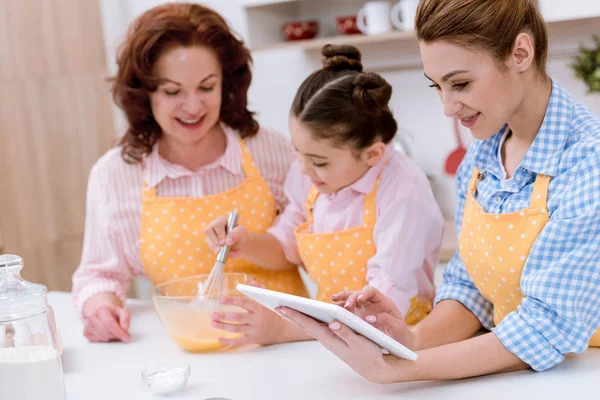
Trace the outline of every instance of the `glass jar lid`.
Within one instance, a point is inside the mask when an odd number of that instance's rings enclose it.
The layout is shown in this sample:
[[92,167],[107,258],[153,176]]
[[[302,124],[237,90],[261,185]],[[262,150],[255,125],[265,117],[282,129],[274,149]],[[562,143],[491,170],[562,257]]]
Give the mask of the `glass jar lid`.
[[22,258],[16,255],[8,254],[0,255],[0,321],[12,320],[26,317],[44,308],[47,303],[46,294],[47,290],[44,285],[36,284],[27,281],[21,278],[20,273],[23,267],[24,263]]

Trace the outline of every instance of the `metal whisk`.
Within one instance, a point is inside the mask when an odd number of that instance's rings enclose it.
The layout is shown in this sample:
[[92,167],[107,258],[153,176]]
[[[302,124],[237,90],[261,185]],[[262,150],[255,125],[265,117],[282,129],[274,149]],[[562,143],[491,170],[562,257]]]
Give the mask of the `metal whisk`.
[[[217,255],[216,261],[208,277],[199,289],[198,295],[204,294],[203,309],[209,311],[217,308],[219,301],[218,295],[223,292],[224,276],[224,268],[229,254],[230,248],[228,245],[222,245]],[[226,232],[227,233],[231,232],[236,226],[239,219],[239,215],[236,208],[229,214],[227,223]]]

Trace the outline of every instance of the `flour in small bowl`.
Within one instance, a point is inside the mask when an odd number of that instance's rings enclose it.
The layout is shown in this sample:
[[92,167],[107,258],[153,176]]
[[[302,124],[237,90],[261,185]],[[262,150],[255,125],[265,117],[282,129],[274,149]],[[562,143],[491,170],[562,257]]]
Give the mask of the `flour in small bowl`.
[[61,363],[56,350],[49,346],[23,346],[21,347],[0,348],[0,399],[39,400],[66,400]]

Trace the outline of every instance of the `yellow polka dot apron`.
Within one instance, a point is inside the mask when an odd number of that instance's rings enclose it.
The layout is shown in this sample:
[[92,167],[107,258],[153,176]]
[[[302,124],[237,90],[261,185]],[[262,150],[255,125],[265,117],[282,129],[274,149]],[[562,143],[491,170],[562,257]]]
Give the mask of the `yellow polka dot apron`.
[[[528,256],[537,238],[548,221],[547,197],[550,177],[543,175],[537,176],[528,208],[507,214],[487,214],[476,200],[477,184],[481,178],[479,170],[475,168],[471,179],[465,204],[463,222],[460,235],[459,252],[466,269],[475,285],[485,298],[493,304],[494,314],[494,322],[497,326],[506,315],[516,310],[523,297],[520,288],[521,274]],[[600,330],[594,336],[590,342],[590,346],[600,346]]]
[[[209,247],[204,232],[206,226],[216,218],[229,212],[237,207],[240,216],[239,224],[254,233],[265,233],[275,220],[277,213],[276,203],[267,184],[264,180],[244,142],[240,140],[242,155],[242,168],[245,178],[241,184],[232,190],[199,198],[181,197],[159,197],[155,188],[151,188],[144,184],[142,201],[140,250],[141,258],[146,272],[154,285],[160,284],[175,279],[210,273],[217,256]],[[230,258],[225,266],[225,272],[245,273],[251,276],[259,283],[268,288],[300,296],[307,297],[308,293],[297,269],[270,271],[253,264],[242,258]],[[206,315],[206,321],[195,321],[194,325],[206,325],[205,331],[190,333],[189,316],[181,315],[180,332],[169,332],[184,349],[192,351],[203,351],[223,347],[215,340],[209,343],[194,340],[194,337],[206,336],[206,330],[210,325],[210,315]],[[181,285],[194,293],[181,293],[181,295],[195,295],[195,285]],[[212,337],[223,336],[236,336],[222,331]]]
[[[316,299],[325,302],[331,302],[331,296],[341,291],[360,290],[368,284],[366,279],[367,271],[367,261],[376,254],[376,247],[373,241],[373,232],[376,220],[376,195],[381,173],[371,192],[364,197],[363,225],[343,231],[317,234],[311,233],[313,222],[313,207],[320,193],[313,185],[306,203],[308,221],[296,228],[295,232],[298,248],[303,264],[312,280],[318,287]],[[415,324],[426,316],[431,311],[431,299],[421,299],[414,297],[411,301],[410,307],[405,319],[408,324]]]

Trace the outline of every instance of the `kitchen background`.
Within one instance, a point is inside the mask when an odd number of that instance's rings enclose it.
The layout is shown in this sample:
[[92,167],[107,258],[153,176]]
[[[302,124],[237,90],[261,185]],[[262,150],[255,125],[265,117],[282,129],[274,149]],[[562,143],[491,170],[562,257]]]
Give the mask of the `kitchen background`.
[[[0,251],[21,254],[26,261],[25,278],[48,286],[52,290],[70,290],[70,278],[79,261],[85,215],[85,192],[88,173],[95,160],[105,152],[124,128],[123,117],[110,100],[106,78],[115,72],[115,54],[129,23],[142,12],[166,1],[154,0],[0,0],[0,189]],[[449,222],[444,247],[443,260],[450,256],[455,240],[451,221],[455,206],[454,177],[444,171],[445,159],[458,146],[452,121],[444,116],[435,90],[428,88],[420,62],[417,43],[413,33],[396,29],[373,35],[342,35],[336,26],[338,17],[355,15],[366,2],[362,0],[215,0],[200,1],[221,13],[252,50],[254,61],[254,78],[250,93],[250,102],[261,123],[287,134],[287,116],[295,91],[304,78],[320,65],[320,48],[327,43],[350,43],[362,50],[365,68],[382,74],[395,89],[391,105],[401,127],[399,143],[419,164],[431,179],[435,195]],[[571,65],[581,45],[592,46],[594,34],[600,35],[600,2],[589,0],[539,0],[538,4],[548,24],[550,39],[549,73],[581,101],[600,114],[600,93],[588,94],[585,83],[576,77]],[[318,34],[312,39],[287,41],[283,39],[282,23],[318,20]],[[139,283],[131,294],[144,294],[148,287]],[[459,134],[468,145],[469,133],[463,129]]]

